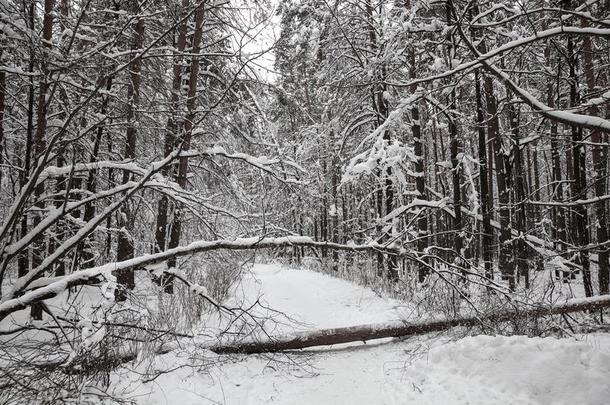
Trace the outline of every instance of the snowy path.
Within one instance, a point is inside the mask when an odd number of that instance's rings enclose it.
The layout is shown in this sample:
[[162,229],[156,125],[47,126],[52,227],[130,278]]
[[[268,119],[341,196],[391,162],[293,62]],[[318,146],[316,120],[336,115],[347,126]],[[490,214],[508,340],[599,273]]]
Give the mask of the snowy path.
[[326,275],[305,270],[286,269],[277,265],[257,264],[243,282],[244,293],[251,296],[260,296],[270,307],[281,311],[303,323],[299,329],[313,329],[351,326],[361,324],[400,320],[409,315],[407,306],[397,301],[382,299],[369,289]]
[[[587,341],[482,336],[449,342],[444,338],[419,337],[399,342],[384,341],[313,350],[287,356],[244,356],[201,373],[187,367],[162,375],[153,382],[139,385],[133,396],[142,404],[348,404],[533,404],[583,404],[600,405],[610,399],[610,339],[607,335],[587,336]],[[395,301],[380,298],[369,290],[347,282],[309,271],[284,269],[275,265],[256,265],[240,288],[244,294],[260,295],[270,306],[300,321],[292,329],[326,328],[402,319],[409,314],[407,308]],[[171,368],[188,362],[172,353],[158,358],[158,367]]]

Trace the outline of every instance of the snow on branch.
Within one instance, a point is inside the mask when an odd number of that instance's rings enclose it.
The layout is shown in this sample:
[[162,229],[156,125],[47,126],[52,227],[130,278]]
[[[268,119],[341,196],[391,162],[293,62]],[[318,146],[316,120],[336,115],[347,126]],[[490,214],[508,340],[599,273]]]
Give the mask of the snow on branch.
[[[565,34],[578,35],[589,35],[601,37],[610,37],[610,28],[577,27],[569,26],[562,26],[540,31],[533,35],[510,41],[503,45],[489,51],[483,54],[476,52],[477,58],[473,60],[459,64],[452,69],[435,75],[423,77],[419,79],[415,79],[402,83],[391,83],[392,86],[399,87],[410,87],[414,85],[421,84],[452,77],[461,72],[466,72],[481,66],[485,66],[485,62],[495,57],[500,56],[513,49],[546,39]],[[463,34],[462,26],[458,25],[458,30],[468,46],[472,46],[472,44]]]
[[48,210],[42,220],[24,236],[15,242],[5,247],[2,254],[10,258],[20,252],[28,246],[37,236],[41,234],[52,225],[57,222],[60,218],[80,207],[96,200],[109,197],[129,190],[134,187],[137,183],[133,182],[128,182],[113,188],[96,193],[84,199],[68,203],[59,207]]
[[534,110],[552,120],[566,124],[606,132],[610,132],[610,121],[603,118],[564,111],[559,111],[541,102],[530,93],[511,80],[510,76],[499,68],[489,61],[491,53],[495,55],[518,46],[544,38],[566,33],[572,34],[589,35],[604,37],[610,37],[610,29],[593,28],[565,27],[564,26],[538,32],[536,35],[509,42],[509,43],[485,54],[481,54],[472,43],[463,30],[462,26],[458,23],[457,27],[461,38],[471,51],[477,58],[474,62],[481,65],[488,71],[506,84],[515,94],[520,99]]
[[50,178],[55,178],[77,173],[96,171],[102,169],[114,169],[128,171],[140,175],[144,175],[146,170],[133,161],[96,161],[98,162],[82,163],[78,163],[73,165],[53,166],[47,166],[42,172],[37,181],[37,185]]
[[[527,10],[517,7],[511,8],[504,4],[495,4],[491,7],[475,16],[471,20],[470,26],[481,28],[486,28],[503,25],[519,18],[530,17],[536,14],[541,14],[547,12],[551,12],[561,14],[561,20],[565,21],[573,17],[577,17],[582,20],[587,20],[606,27],[610,26],[610,21],[601,19],[595,18],[588,12],[581,11],[589,6],[588,2],[584,2],[573,10],[563,8],[551,7],[541,7]],[[498,11],[510,14],[505,18],[498,20],[490,20],[486,18]],[[482,20],[482,22],[477,22]]]
[[302,167],[295,163],[287,160],[281,160],[278,158],[269,158],[265,156],[258,156],[256,157],[248,154],[235,152],[236,153],[229,153],[221,146],[217,145],[202,152],[202,154],[212,156],[222,156],[228,159],[239,160],[259,169],[286,183],[299,184],[303,183],[294,179],[279,177],[277,173],[270,168],[271,166],[280,164],[292,167],[298,171],[303,173],[306,171]]
[[[418,90],[410,96],[400,101],[399,105],[395,109],[389,113],[388,118],[363,140],[357,148],[360,149],[367,143],[373,141],[372,146],[357,155],[351,159],[346,168],[341,183],[347,183],[355,180],[362,175],[369,175],[375,173],[375,169],[389,167],[402,167],[408,175],[415,177],[418,174],[409,170],[407,166],[409,162],[414,162],[418,159],[414,154],[411,148],[395,140],[391,144],[386,140],[384,135],[393,125],[402,121],[404,111],[411,108],[413,104],[423,97],[422,92]],[[402,176],[402,171],[395,171],[394,174],[398,176]],[[405,183],[407,179],[399,178],[400,182]]]
[[10,291],[6,294],[6,299],[13,298],[26,288],[34,279],[42,274],[67,252],[79,244],[85,238],[96,229],[96,227],[144,186],[149,179],[181,154],[179,150],[175,150],[164,159],[160,161],[150,164],[148,172],[141,180],[136,183],[119,199],[105,207],[103,211],[89,221],[72,236],[64,241],[54,252],[46,257],[41,264],[31,270],[25,275],[17,280]]
[[114,272],[140,268],[165,261],[169,259],[215,250],[241,250],[297,246],[317,248],[328,248],[337,250],[365,252],[370,251],[379,251],[389,254],[403,256],[409,253],[404,249],[391,246],[386,246],[373,242],[361,245],[326,242],[319,242],[305,236],[288,236],[275,238],[261,238],[255,237],[230,240],[200,241],[154,254],[147,254],[123,261],[109,263],[88,269],[78,271],[66,276],[33,280],[38,273],[35,269],[27,275],[17,280],[11,291],[5,295],[0,303],[0,320],[12,313],[36,302],[53,297],[58,295],[70,286],[99,283],[105,280],[113,280],[112,273]]

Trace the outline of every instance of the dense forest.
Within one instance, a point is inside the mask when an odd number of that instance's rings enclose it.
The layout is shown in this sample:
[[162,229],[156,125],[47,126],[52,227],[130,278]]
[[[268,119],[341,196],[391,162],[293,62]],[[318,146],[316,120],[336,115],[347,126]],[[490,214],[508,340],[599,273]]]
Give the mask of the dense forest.
[[217,347],[216,353],[277,351],[305,347],[276,345],[272,325],[274,310],[262,301],[240,302],[234,292],[253,263],[270,262],[316,271],[366,287],[381,296],[413,304],[419,320],[443,318],[445,324],[379,334],[379,327],[328,331],[311,337],[316,345],[444,330],[457,325],[505,334],[543,335],[562,330],[607,329],[610,280],[610,0],[401,0],[0,0],[0,403],[71,403],[94,398],[109,400],[112,370],[127,362],[174,350],[180,339],[209,338],[197,347]]

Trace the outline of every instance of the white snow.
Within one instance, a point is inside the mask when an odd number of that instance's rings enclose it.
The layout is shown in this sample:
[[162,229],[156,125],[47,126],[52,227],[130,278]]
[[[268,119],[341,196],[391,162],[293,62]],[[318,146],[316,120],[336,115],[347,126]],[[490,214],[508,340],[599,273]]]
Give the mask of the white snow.
[[[113,386],[117,394],[125,395],[142,404],[381,404],[541,404],[603,404],[610,398],[610,335],[589,335],[582,341],[570,339],[487,336],[468,337],[455,341],[445,337],[423,336],[400,341],[382,340],[376,343],[355,343],[278,355],[220,356],[204,351],[195,357],[176,351],[157,357],[153,367],[157,370],[172,370],[142,384],[141,368],[132,369],[128,365],[113,376]],[[413,318],[411,309],[400,302],[378,296],[370,290],[326,275],[305,270],[288,269],[278,265],[257,264],[235,293],[255,300],[257,296],[270,307],[283,312],[295,320],[278,326],[276,332],[347,326]]]
[[287,269],[278,265],[257,264],[243,283],[245,294],[258,295],[272,308],[284,312],[300,324],[290,325],[298,330],[306,330],[352,326],[362,324],[396,321],[403,319],[409,315],[409,309],[405,304],[395,300],[381,298],[371,290],[331,276],[306,270]]
[[475,336],[433,348],[424,359],[420,359],[407,367],[402,377],[414,388],[406,391],[405,403],[432,404],[552,404],[603,404],[610,398],[610,386],[607,382],[610,375],[610,352],[607,345],[603,351],[595,347],[596,341],[582,342],[567,339],[489,336]]

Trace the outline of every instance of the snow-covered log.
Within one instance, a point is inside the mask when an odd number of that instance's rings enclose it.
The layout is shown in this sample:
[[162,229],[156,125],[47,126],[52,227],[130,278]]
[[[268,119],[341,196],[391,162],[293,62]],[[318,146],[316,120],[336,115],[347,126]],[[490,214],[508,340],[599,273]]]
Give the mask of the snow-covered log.
[[515,319],[534,318],[542,316],[565,314],[574,312],[587,311],[610,307],[610,295],[604,295],[589,298],[569,300],[564,303],[550,306],[538,306],[526,309],[502,311],[471,317],[435,320],[412,323],[402,322],[377,324],[318,330],[313,332],[306,332],[265,341],[220,345],[210,349],[218,354],[239,353],[249,354],[275,352],[300,349],[317,346],[323,346],[384,338],[411,336],[446,330],[458,326],[475,326],[479,324],[505,322]]

